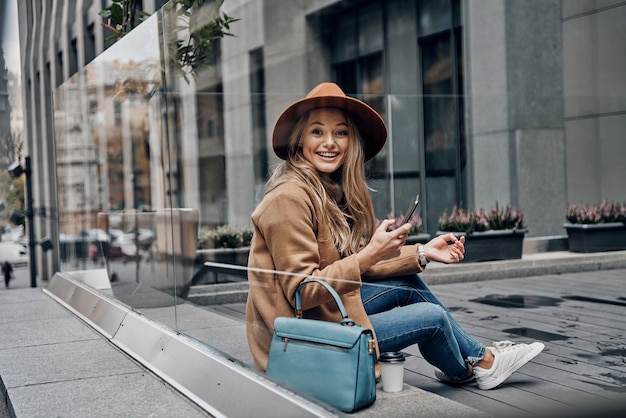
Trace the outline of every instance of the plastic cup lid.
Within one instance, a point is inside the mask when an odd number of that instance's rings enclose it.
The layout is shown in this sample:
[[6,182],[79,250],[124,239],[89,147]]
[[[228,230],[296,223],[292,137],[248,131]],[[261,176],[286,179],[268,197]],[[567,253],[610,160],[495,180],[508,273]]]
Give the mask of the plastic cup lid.
[[405,361],[405,357],[403,353],[401,352],[384,352],[380,354],[380,359],[378,359],[382,362],[386,362],[390,363],[395,362],[403,362]]

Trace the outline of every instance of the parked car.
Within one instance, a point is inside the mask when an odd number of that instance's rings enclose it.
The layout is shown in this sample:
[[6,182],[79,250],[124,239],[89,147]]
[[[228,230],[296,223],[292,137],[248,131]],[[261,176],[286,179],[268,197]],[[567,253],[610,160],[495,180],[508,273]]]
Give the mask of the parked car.
[[18,265],[26,265],[28,262],[28,251],[26,246],[20,243],[10,241],[12,242],[0,242],[0,262],[8,261],[15,266]]

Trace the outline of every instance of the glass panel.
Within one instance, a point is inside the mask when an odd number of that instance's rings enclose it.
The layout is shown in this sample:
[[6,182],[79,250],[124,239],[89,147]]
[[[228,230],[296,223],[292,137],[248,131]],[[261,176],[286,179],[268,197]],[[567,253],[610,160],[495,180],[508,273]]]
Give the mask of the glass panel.
[[[122,50],[112,48],[64,84],[56,93],[57,143],[57,169],[61,217],[60,230],[71,235],[87,224],[95,227],[95,214],[101,210],[144,207],[151,205],[149,189],[150,181],[148,165],[150,108],[153,94],[159,87],[160,79],[156,15],[148,24],[134,31],[127,42],[142,46],[142,54],[129,54]],[[124,183],[124,178],[132,181]],[[150,56],[148,51],[152,51],[154,55]]]
[[451,28],[452,14],[450,0],[421,0],[418,2],[419,14],[419,32],[420,36],[424,36],[439,32]]
[[[439,178],[433,190],[443,187],[454,192],[452,196],[456,194],[456,179],[458,152],[458,121],[457,97],[454,93],[455,88],[454,71],[449,32],[444,35],[433,38],[428,38],[421,43],[424,102],[424,115],[425,166],[427,178]],[[429,204],[428,224],[433,226],[437,225],[437,220],[440,213],[457,199],[450,200],[448,195],[445,200],[438,202],[446,206],[441,207],[431,200]],[[433,199],[440,200],[442,195],[435,192],[428,195]]]
[[[111,293],[123,302],[153,318],[254,367],[245,329],[246,301],[249,295],[263,295],[269,283],[281,287],[288,296],[304,276],[279,272],[252,273],[249,281],[247,267],[252,228],[250,217],[260,201],[273,156],[269,136],[275,119],[287,104],[302,98],[302,91],[311,88],[307,81],[294,85],[267,82],[277,76],[262,47],[239,44],[251,38],[244,23],[237,26],[237,36],[216,44],[197,68],[182,65],[178,41],[188,36],[189,23],[168,6],[144,22],[56,90],[57,161],[62,270],[106,270]],[[387,146],[366,167],[377,217],[400,216],[419,190],[430,198],[422,201],[416,213],[428,217],[436,229],[434,213],[456,198],[457,142],[456,100],[449,37],[430,38],[423,46],[424,94],[387,94],[385,59],[382,42],[384,35],[382,1],[375,7],[339,14],[340,32],[321,50],[317,41],[287,57],[289,62],[307,62],[314,76],[331,73],[347,94],[366,101],[386,119],[391,134]],[[193,21],[212,15],[214,4],[209,2],[208,9],[196,10]],[[421,101],[427,106],[424,110],[425,148],[421,144]],[[253,317],[260,331],[270,335],[271,325]],[[428,179],[423,180],[425,151]],[[414,41],[413,62],[419,56]],[[415,25],[410,34],[415,40]],[[359,33],[355,16],[359,16]]]
[[464,207],[467,203],[467,162],[468,156],[465,120],[465,89],[463,51],[462,30],[458,28],[453,31],[454,36],[456,71],[457,76],[456,83],[457,89],[456,96],[458,127],[457,178],[458,202]]
[[462,24],[462,12],[460,4],[460,0],[452,0],[453,18],[453,24],[455,28],[461,26]]
[[167,221],[176,220],[180,212],[164,211],[169,187],[166,166],[170,156],[162,148],[168,142],[164,135],[163,115],[161,50],[159,36],[159,15],[155,14],[133,30],[57,89],[55,95],[57,189],[59,204],[60,258],[62,271],[73,272],[105,269],[109,280],[107,285],[115,297],[137,310],[160,307],[173,319],[176,298],[184,293],[185,286],[193,275],[198,219],[198,210],[184,211],[185,218],[175,224],[185,231],[171,237],[176,228],[167,226]]
[[267,146],[266,140],[267,136],[266,121],[265,82],[264,83],[265,74],[264,70],[263,49],[260,48],[250,53],[250,78],[251,100],[252,123],[253,129],[252,131],[253,137],[255,196],[255,202],[258,203],[268,173],[270,168],[268,158],[270,151]]
[[111,282],[112,293],[119,300],[149,316],[147,309],[158,308],[165,311],[170,319],[166,323],[177,329],[171,307],[177,305],[177,296],[186,297],[195,269],[198,222],[198,211],[189,209],[161,209],[149,213],[131,212],[99,213],[98,218],[98,236],[89,245],[89,250],[94,266],[98,264],[106,269]]
[[[357,96],[368,104],[373,108],[385,119],[386,117],[386,98],[384,94],[385,85],[384,80],[382,53],[360,58],[358,70],[360,74],[359,80],[361,80]],[[366,164],[366,169],[370,177],[370,186],[376,190],[379,190],[378,199],[374,200],[374,207],[375,211],[380,218],[384,218],[388,212],[386,208],[390,198],[388,191],[388,183],[389,179],[388,172],[388,149],[386,146],[382,151]]]
[[223,99],[223,92],[210,90],[222,89],[208,86],[201,86],[198,82],[195,96],[197,113],[196,117],[197,129],[197,154],[199,161],[194,161],[190,167],[197,167],[197,179],[199,202],[199,206],[203,223],[215,225],[220,225],[226,217],[226,196],[225,159]]
[[[424,200],[425,195],[422,190],[421,178],[422,172],[421,168],[420,147],[417,133],[420,128],[418,121],[419,103],[422,98],[415,95],[393,95],[388,97],[389,111],[388,125],[392,134],[388,140],[387,150],[391,155],[389,168],[391,180],[391,185],[387,187],[389,196],[380,203],[390,203],[388,210],[395,217],[402,215],[418,191],[422,196],[421,202],[416,211],[419,218],[418,224],[423,218],[423,212],[427,206]],[[374,195],[376,199],[380,199],[381,191],[377,191]]]
[[453,96],[453,75],[452,60],[450,54],[450,39],[448,35],[430,41],[421,43],[423,74],[424,108],[424,130],[426,158],[427,162],[426,168],[430,175],[450,175],[450,171],[454,171],[456,160],[455,152],[456,142],[456,119],[455,100]]
[[383,37],[384,33],[383,26],[383,14],[381,8],[381,3],[376,2],[363,8],[359,12],[358,37],[359,41],[358,52],[359,55],[364,55],[375,52],[382,51],[383,47]]
[[[166,88],[162,96],[166,113],[164,117],[167,143],[163,144],[160,171],[167,187],[163,196],[163,211],[156,210],[156,250],[162,252],[155,260],[172,280],[160,280],[168,286],[158,291],[177,294],[176,319],[166,315],[157,307],[146,310],[153,317],[204,343],[223,351],[248,365],[253,366],[245,335],[244,315],[248,284],[245,270],[229,269],[230,265],[246,266],[251,235],[250,214],[255,204],[255,195],[266,174],[259,180],[259,169],[267,165],[266,158],[258,154],[265,152],[264,109],[266,100],[263,83],[263,49],[246,54],[237,70],[224,75],[221,70],[232,64],[222,62],[221,50],[225,48],[219,42],[198,52],[207,54],[205,60],[189,66],[182,60],[186,51],[179,39],[187,39],[190,29],[212,26],[217,11],[215,2],[207,2],[187,18],[179,14],[170,3],[163,8],[162,30]],[[195,45],[209,46],[201,30],[193,33]],[[204,262],[220,263],[221,269],[208,268]],[[238,22],[230,30],[244,31],[244,26]],[[238,31],[232,42],[247,38]]]
[[333,63],[336,63],[348,60],[353,59],[357,56],[358,45],[357,38],[357,21],[356,14],[352,12],[353,13],[344,13],[333,20],[337,23],[334,24],[335,30],[333,34],[331,31],[331,41],[333,46],[332,51],[332,59]]
[[353,94],[358,91],[357,83],[358,79],[356,75],[357,73],[357,60],[352,60],[334,66],[336,81],[339,86],[348,94]]

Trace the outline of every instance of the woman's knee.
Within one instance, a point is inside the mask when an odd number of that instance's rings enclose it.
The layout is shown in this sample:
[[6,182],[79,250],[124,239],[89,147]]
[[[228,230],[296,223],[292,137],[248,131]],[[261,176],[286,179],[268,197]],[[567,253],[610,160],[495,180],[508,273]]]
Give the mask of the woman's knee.
[[437,304],[429,302],[422,302],[409,305],[406,308],[411,311],[410,315],[411,315],[416,324],[449,328],[450,324],[447,311],[441,306]]
[[451,330],[451,326],[448,315],[445,309],[439,305],[429,302],[425,302],[418,305],[424,305],[422,310],[420,323],[427,322],[428,327],[435,327],[441,330]]

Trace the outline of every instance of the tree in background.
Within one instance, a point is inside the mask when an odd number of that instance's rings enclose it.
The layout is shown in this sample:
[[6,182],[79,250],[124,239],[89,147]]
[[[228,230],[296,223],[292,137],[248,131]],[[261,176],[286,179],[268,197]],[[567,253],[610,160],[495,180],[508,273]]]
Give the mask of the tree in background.
[[0,170],[0,227],[4,228],[14,210],[24,210],[25,202],[24,175],[17,179],[13,179],[7,170],[10,164],[16,161],[21,161],[23,152],[21,137],[15,134],[7,132],[3,132],[0,136],[0,166],[3,170]]
[[[168,4],[175,13],[176,21],[173,34],[178,35],[177,42],[171,46],[170,56],[175,58],[173,63],[175,71],[187,81],[189,75],[196,76],[199,70],[209,66],[214,62],[213,58],[218,51],[219,43],[216,42],[226,36],[234,36],[230,31],[230,24],[240,20],[219,11],[224,0],[173,0]],[[113,34],[106,40],[115,42],[124,36],[149,15],[138,9],[135,0],[113,0],[110,7],[101,11],[100,15],[106,20],[101,24]]]

